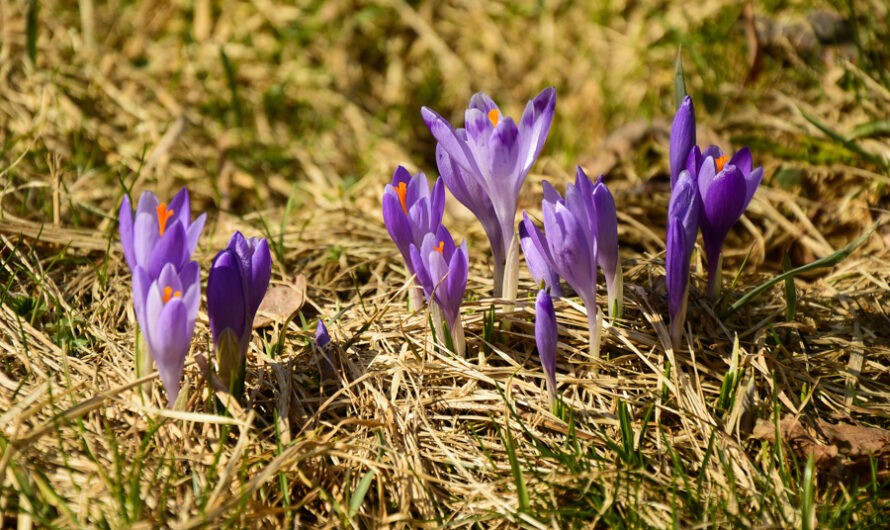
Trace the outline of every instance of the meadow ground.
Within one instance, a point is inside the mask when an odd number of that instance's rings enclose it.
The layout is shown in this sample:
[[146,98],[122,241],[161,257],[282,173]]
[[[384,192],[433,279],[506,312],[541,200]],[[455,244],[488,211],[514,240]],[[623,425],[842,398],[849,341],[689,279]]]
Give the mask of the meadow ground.
[[[885,527],[890,501],[890,229],[887,224],[890,166],[890,15],[884,1],[657,2],[473,2],[208,0],[131,2],[7,0],[0,7],[0,527],[502,527]],[[424,311],[407,311],[405,268],[381,221],[380,195],[398,163],[435,177],[434,142],[419,115],[424,104],[459,122],[472,92],[485,91],[516,117],[530,97],[553,85],[559,94],[551,134],[521,193],[520,206],[539,218],[543,178],[563,189],[579,163],[593,176],[604,172],[617,201],[627,307],[621,321],[606,321],[600,360],[588,355],[586,321],[576,297],[557,302],[560,335],[557,377],[566,408],[552,415],[532,335],[533,284],[523,270],[519,304],[511,310],[491,298],[490,255],[482,228],[451,198],[444,219],[453,235],[470,243],[471,273],[463,317],[469,347],[464,359],[435,348]],[[274,256],[273,287],[282,298],[250,344],[245,402],[222,413],[197,361],[213,354],[203,308],[184,377],[188,398],[182,410],[170,411],[156,375],[134,385],[136,325],[115,219],[122,198],[148,189],[168,198],[184,185],[192,192],[193,211],[210,217],[196,254],[204,272],[234,229],[270,238]],[[674,108],[675,60],[682,45],[687,89],[697,103],[700,143],[750,148],[767,175],[751,206],[727,238],[723,300],[707,302],[703,261],[696,251],[684,347],[672,350],[665,331],[664,234],[668,195],[667,135]],[[325,318],[335,340],[328,359],[311,345],[316,317]],[[755,298],[742,298],[757,286],[778,279]]]

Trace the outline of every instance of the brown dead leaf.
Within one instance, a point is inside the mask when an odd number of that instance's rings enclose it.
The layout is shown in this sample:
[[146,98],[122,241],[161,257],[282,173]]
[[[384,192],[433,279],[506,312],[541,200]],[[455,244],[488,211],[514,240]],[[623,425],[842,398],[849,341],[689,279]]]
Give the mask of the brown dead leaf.
[[304,304],[306,297],[306,277],[302,274],[297,274],[290,284],[277,284],[270,287],[262,301],[253,324],[254,329],[265,327],[275,322],[282,322],[298,311]]
[[[780,421],[778,430],[783,441],[795,450],[801,458],[806,458],[812,453],[816,465],[819,469],[826,470],[838,475],[849,475],[869,471],[869,457],[877,459],[879,476],[890,477],[890,431],[884,429],[844,423],[833,424],[821,419],[816,419],[814,425],[805,427],[794,415],[788,414]],[[773,421],[759,418],[752,434],[753,438],[775,443],[776,430]]]

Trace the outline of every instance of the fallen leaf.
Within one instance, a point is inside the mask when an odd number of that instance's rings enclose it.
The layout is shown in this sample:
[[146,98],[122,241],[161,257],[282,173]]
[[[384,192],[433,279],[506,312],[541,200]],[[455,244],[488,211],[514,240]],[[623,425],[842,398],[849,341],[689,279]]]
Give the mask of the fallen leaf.
[[[890,431],[881,428],[842,423],[834,424],[818,418],[810,428],[805,427],[798,418],[790,414],[784,417],[779,423],[778,429],[781,439],[787,444],[803,459],[812,454],[817,468],[830,471],[837,475],[844,475],[870,473],[869,459],[873,458],[877,461],[879,478],[890,476]],[[752,438],[775,443],[776,429],[772,420],[759,419],[753,431]]]
[[302,274],[297,274],[292,282],[287,284],[275,284],[268,289],[261,303],[253,324],[254,329],[264,327],[276,322],[283,322],[297,312],[304,304],[306,297],[306,277]]

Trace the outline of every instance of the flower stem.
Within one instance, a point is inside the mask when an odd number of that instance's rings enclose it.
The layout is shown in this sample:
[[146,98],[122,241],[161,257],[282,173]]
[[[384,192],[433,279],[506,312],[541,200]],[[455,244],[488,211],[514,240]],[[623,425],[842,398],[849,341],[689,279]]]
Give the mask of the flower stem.
[[409,311],[416,311],[422,308],[424,304],[424,296],[421,286],[414,285],[409,288]]
[[465,353],[466,345],[465,337],[461,319],[459,315],[450,329],[451,338],[454,354],[459,357],[463,357]]
[[620,319],[623,313],[623,272],[620,263],[615,271],[614,276],[606,278],[608,298],[608,314],[611,319]]
[[709,271],[708,278],[708,296],[711,301],[715,301],[721,295],[722,281],[722,265],[723,257],[722,252],[718,252],[716,256],[710,255],[708,257],[708,267]]

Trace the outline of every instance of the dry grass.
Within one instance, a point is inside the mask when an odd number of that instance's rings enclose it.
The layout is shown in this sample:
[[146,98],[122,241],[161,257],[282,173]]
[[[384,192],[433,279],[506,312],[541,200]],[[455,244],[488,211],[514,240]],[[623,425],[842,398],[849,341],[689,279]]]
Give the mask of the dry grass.
[[[835,460],[817,462],[812,480],[799,447],[752,438],[758,420],[800,419],[822,446],[831,446],[815,421],[890,428],[890,257],[886,224],[890,159],[886,130],[845,144],[824,128],[849,138],[867,121],[885,127],[890,96],[886,67],[887,8],[880,2],[855,3],[858,38],[805,50],[794,39],[810,8],[792,4],[760,18],[788,31],[760,41],[757,71],[751,72],[742,7],[716,0],[685,7],[651,1],[590,8],[583,1],[535,7],[466,2],[298,2],[296,6],[260,1],[108,3],[3,2],[0,47],[0,162],[0,526],[43,526],[529,527],[806,526],[811,513],[826,526],[879,526],[887,506],[890,450],[870,457],[842,447]],[[418,115],[422,104],[457,118],[472,91],[485,90],[512,114],[548,84],[558,87],[557,117],[547,146],[524,189],[520,207],[538,211],[543,177],[564,186],[576,162],[607,173],[619,210],[627,305],[623,321],[606,323],[602,361],[588,356],[585,317],[570,299],[557,303],[561,334],[557,376],[567,410],[551,414],[532,334],[531,297],[507,315],[491,298],[485,235],[454,203],[445,218],[452,232],[471,241],[471,276],[463,316],[469,344],[466,360],[442,353],[432,342],[425,314],[406,311],[404,267],[381,222],[379,196],[397,163],[434,175],[433,140]],[[183,184],[210,219],[196,257],[205,267],[235,228],[269,237],[276,249],[273,282],[286,283],[299,273],[308,279],[307,300],[297,317],[260,330],[249,351],[246,404],[221,415],[196,363],[189,359],[185,379],[190,397],[184,411],[168,412],[156,377],[141,387],[132,380],[136,325],[114,219],[123,193],[149,189],[168,197]],[[703,266],[694,267],[687,349],[672,351],[664,325],[663,233],[669,187],[665,173],[677,45],[685,46],[688,91],[696,96],[704,137],[732,146],[751,145],[768,178],[726,244],[727,304],[781,271],[786,252],[795,267],[832,254],[877,222],[878,230],[840,265],[795,278],[796,314],[786,320],[787,299],[782,283],[729,316],[703,300]],[[310,345],[317,315],[329,322],[335,345],[326,355]],[[208,356],[211,349],[206,313],[200,314],[192,356]],[[530,279],[522,276],[521,296],[532,296]]]

